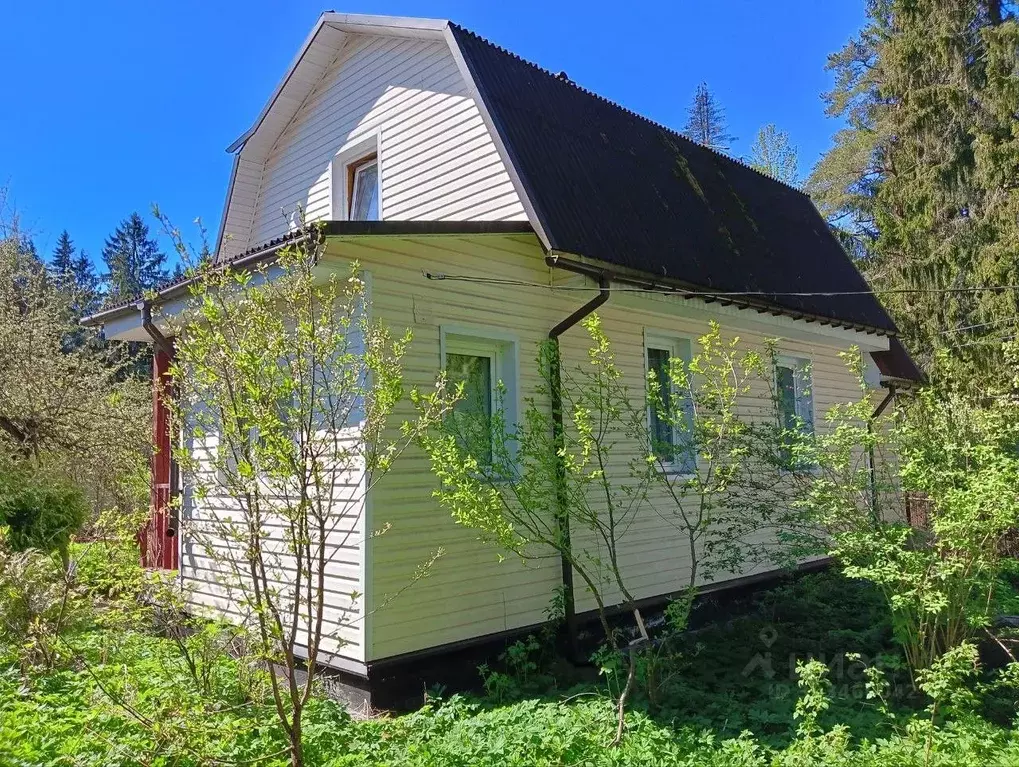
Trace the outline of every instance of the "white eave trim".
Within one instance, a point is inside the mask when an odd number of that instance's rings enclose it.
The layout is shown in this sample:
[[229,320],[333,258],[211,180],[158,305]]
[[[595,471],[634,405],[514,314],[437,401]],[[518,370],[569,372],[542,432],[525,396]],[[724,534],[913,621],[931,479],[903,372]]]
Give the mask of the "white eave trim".
[[349,14],[326,12],[321,15],[280,82],[252,126],[229,146],[226,151],[232,153],[238,152],[261,125],[292,77],[308,50],[323,27],[328,25],[339,30],[363,34],[385,34],[412,37],[440,37],[450,22],[446,20],[406,17],[394,17],[375,15]]

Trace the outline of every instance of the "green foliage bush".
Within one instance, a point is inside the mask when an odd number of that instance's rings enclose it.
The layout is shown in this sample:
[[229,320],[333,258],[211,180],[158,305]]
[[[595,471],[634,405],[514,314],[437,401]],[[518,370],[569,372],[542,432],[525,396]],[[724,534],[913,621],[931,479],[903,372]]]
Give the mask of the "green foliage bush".
[[47,552],[59,552],[66,558],[71,537],[83,524],[89,513],[89,507],[81,489],[56,473],[48,472],[25,461],[6,465],[0,471],[0,524],[6,528],[6,539],[9,546],[17,551],[37,549]]
[[61,635],[81,626],[87,618],[88,606],[64,569],[52,556],[33,549],[12,552],[0,545],[0,641],[17,659],[23,674],[36,665],[52,669],[63,653],[60,644]]

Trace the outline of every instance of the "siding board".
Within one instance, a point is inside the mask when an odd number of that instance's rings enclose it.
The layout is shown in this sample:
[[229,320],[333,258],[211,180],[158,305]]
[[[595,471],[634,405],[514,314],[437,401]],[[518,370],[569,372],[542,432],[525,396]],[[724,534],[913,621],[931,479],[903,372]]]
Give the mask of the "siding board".
[[284,234],[298,223],[292,211],[301,206],[308,221],[332,219],[331,160],[340,150],[377,133],[381,163],[382,218],[392,220],[526,220],[525,212],[491,136],[445,42],[439,41],[368,35],[346,35],[342,49],[329,58],[318,52],[324,72],[306,99],[266,153],[263,141],[243,148],[226,217],[223,253],[229,256]]
[[[366,658],[372,660],[541,622],[561,574],[556,556],[523,564],[511,557],[499,562],[496,550],[477,541],[474,532],[458,526],[431,496],[436,484],[425,455],[411,448],[372,491],[373,528],[392,525],[387,533],[370,541],[370,599],[385,606],[365,617],[370,624]],[[473,275],[548,285],[549,271],[536,238],[535,237],[365,238],[329,242],[329,259],[358,260],[373,277],[373,313],[397,332],[410,328],[415,336],[403,361],[406,387],[430,387],[438,370],[440,326],[447,324],[501,328],[517,335],[520,352],[520,397],[528,396],[539,382],[533,359],[549,329],[594,294],[587,291],[561,291],[480,283],[426,280],[423,272]],[[645,333],[694,339],[708,331],[708,319],[717,319],[725,334],[738,334],[748,346],[761,346],[767,339],[778,338],[781,353],[811,358],[817,428],[823,428],[823,414],[832,404],[859,396],[854,377],[837,355],[850,347],[853,339],[818,326],[785,318],[770,326],[755,312],[734,314],[720,306],[675,297],[615,295],[599,312],[630,390],[643,397]],[[681,531],[656,515],[646,514],[635,519],[618,549],[628,587],[641,599],[684,588],[690,565]],[[582,328],[573,328],[562,337],[563,364],[575,368],[587,359],[587,339]],[[440,547],[446,551],[424,578],[390,600],[408,585],[418,567]],[[739,405],[749,415],[768,407],[769,393],[756,390]],[[594,601],[580,586],[577,609],[593,609]],[[629,455],[623,448],[611,470],[622,473]],[[604,572],[601,577],[610,602],[618,599]],[[596,552],[597,546],[580,534],[576,541]],[[412,415],[406,404],[395,415],[396,421]],[[750,566],[730,578],[761,571],[760,566]]]

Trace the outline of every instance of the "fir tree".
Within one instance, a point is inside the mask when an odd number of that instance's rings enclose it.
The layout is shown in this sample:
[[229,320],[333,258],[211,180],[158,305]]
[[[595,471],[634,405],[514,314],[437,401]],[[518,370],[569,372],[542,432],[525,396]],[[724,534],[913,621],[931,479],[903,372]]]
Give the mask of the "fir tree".
[[63,230],[60,235],[55,249],[51,259],[50,270],[57,284],[61,286],[70,280],[74,268],[75,248],[67,230]]
[[93,264],[83,249],[72,263],[71,272],[76,292],[76,310],[80,318],[86,316],[98,310],[102,302],[102,297],[100,291],[100,281]]
[[1019,111],[1019,82],[1016,71],[1019,42],[1013,9],[996,0],[870,0],[867,27],[828,63],[836,76],[836,87],[827,97],[829,114],[845,119],[849,126],[835,136],[835,145],[815,169],[808,186],[819,208],[856,243],[868,276],[877,288],[888,289],[884,299],[914,352],[927,361],[938,348],[949,348],[957,361],[991,373],[995,368],[1003,329],[1015,332],[1019,301],[1016,291],[982,290],[985,285],[1017,284],[1016,195],[1013,182],[1019,161],[1015,139],[1015,116]]
[[160,250],[155,239],[150,238],[148,227],[137,213],[132,213],[130,217],[122,222],[105,242],[102,255],[108,271],[104,278],[110,300],[115,300],[133,297],[166,281],[168,274],[164,266],[166,257]]
[[778,130],[774,124],[767,124],[760,129],[751,148],[750,165],[756,169],[780,181],[794,186],[798,184],[798,160],[796,150],[790,143],[788,133]]
[[713,95],[709,90],[706,83],[702,83],[697,89],[692,103],[688,111],[688,119],[683,133],[689,138],[703,145],[719,151],[729,151],[730,143],[736,138],[729,134],[723,108],[717,103]]

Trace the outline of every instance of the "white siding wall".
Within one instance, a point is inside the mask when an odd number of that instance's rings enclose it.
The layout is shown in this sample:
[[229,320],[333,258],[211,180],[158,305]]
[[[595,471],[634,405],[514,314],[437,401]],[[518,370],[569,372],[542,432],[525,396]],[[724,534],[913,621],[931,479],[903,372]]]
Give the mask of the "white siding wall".
[[390,220],[526,220],[526,216],[509,176],[445,42],[392,37],[352,35],[263,162],[251,160],[254,150],[242,150],[226,227],[233,239],[222,250],[227,257],[285,233],[293,224],[292,211],[300,204],[311,221],[342,217],[332,213],[331,164],[337,153],[377,133],[381,166],[382,218]]
[[[497,550],[478,542],[474,533],[457,525],[432,497],[435,481],[424,455],[411,449],[371,494],[369,529],[392,525],[387,533],[370,542],[368,599],[380,609],[367,615],[367,658],[376,659],[541,622],[554,588],[561,582],[558,558],[524,564],[511,557],[499,562]],[[481,275],[546,284],[549,274],[535,237],[368,239],[330,243],[330,252],[344,259],[358,259],[373,275],[373,312],[398,332],[410,327],[415,335],[404,364],[407,386],[430,387],[440,366],[440,328],[444,325],[493,327],[517,335],[520,351],[520,396],[529,396],[538,382],[533,356],[550,328],[594,294],[474,283],[427,281],[423,271]],[[759,345],[767,338],[781,337],[780,352],[812,360],[816,422],[823,429],[823,413],[833,404],[859,396],[854,377],[838,356],[852,341],[810,324],[677,299],[616,294],[598,311],[631,391],[644,396],[644,335],[697,337],[708,331],[708,318],[718,319],[726,336],[737,332],[748,345]],[[688,577],[690,562],[681,532],[656,514],[647,512],[634,521],[619,549],[628,588],[640,599],[682,589]],[[588,345],[585,331],[577,326],[562,338],[564,365],[572,368],[586,361]],[[415,570],[440,547],[446,551],[425,577],[383,607],[379,606],[409,583]],[[758,390],[744,403],[747,409],[762,407],[769,394]],[[578,579],[578,609],[595,607]],[[623,445],[616,474],[624,474],[628,454]],[[411,416],[410,406],[399,415]]]
[[[358,661],[364,660],[366,510],[364,472],[357,468],[361,460],[356,456],[344,462],[343,470],[336,473],[331,496],[335,516],[327,528],[324,626],[321,647],[323,652]],[[239,502],[213,489],[206,498],[196,502],[188,491],[184,503],[180,573],[186,599],[199,610],[239,622],[245,610],[241,607],[250,591],[243,535],[230,535],[229,520],[234,520],[243,531],[244,520]],[[269,578],[283,593],[294,581],[296,562],[285,542],[288,528],[282,519],[269,517],[264,524],[267,569],[273,571]],[[208,435],[191,447],[201,464],[201,483],[207,487],[215,486],[215,473],[211,463],[211,452],[217,449],[216,435]],[[359,429],[351,428],[342,439],[353,446],[359,438]]]

